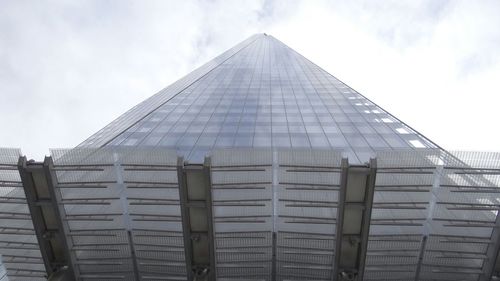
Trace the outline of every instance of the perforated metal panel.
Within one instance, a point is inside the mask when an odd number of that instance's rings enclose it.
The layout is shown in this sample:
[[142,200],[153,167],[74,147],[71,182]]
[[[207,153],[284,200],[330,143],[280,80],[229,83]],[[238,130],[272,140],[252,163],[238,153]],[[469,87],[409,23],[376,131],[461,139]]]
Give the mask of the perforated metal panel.
[[271,280],[272,276],[273,234],[273,202],[272,153],[267,150],[223,150],[214,152],[212,156],[212,191],[216,253],[216,267],[218,280]]
[[338,210],[338,192],[340,185],[340,174],[341,154],[331,151],[279,151],[278,156],[278,167],[277,171],[278,185],[278,205],[276,227],[277,238],[276,245],[276,261],[277,273],[276,280],[328,280],[332,277],[334,259],[336,224]]
[[432,228],[423,257],[421,279],[426,280],[479,280],[485,272],[486,260],[493,258],[487,256],[488,247],[495,247],[498,242],[498,234],[493,234],[500,225],[497,221],[497,217],[500,201],[500,197],[498,193],[500,186],[500,155],[496,153],[463,153],[454,153],[460,161],[445,163],[436,180],[439,185],[434,191],[436,206],[432,213]]
[[[433,150],[382,152],[377,155],[378,162],[363,280],[466,280],[483,281],[499,271],[496,265],[500,239],[498,210],[500,205],[500,153],[449,153]],[[338,243],[336,238],[340,208],[339,189],[343,186],[342,179],[341,153],[333,151],[229,149],[216,151],[211,156],[211,175],[213,235],[215,252],[215,275],[218,280],[336,280],[334,269]],[[82,149],[53,151],[54,164],[50,169],[55,175],[55,190],[61,195],[57,202],[65,209],[64,222],[68,228],[67,236],[78,280],[159,280],[187,280],[187,268],[180,206],[177,155],[173,150],[151,149]],[[14,160],[20,155],[18,151],[3,151],[2,173],[2,225],[0,253],[11,280],[43,280],[45,271],[22,192]],[[360,227],[356,221],[347,221],[342,227]],[[360,165],[349,166],[356,172]],[[348,183],[346,188],[357,187]]]
[[440,155],[439,151],[428,150],[416,151],[400,151],[380,152],[377,156],[378,169],[376,181],[369,240],[366,262],[365,275],[365,280],[414,280],[419,261],[423,232],[430,232],[430,227],[426,222],[428,218],[429,205],[432,199],[431,191],[433,187],[436,167]]
[[77,149],[75,150],[52,151],[57,179],[57,191],[61,193],[62,203],[66,211],[66,222],[70,228],[69,238],[73,244],[70,251],[74,252],[81,280],[105,280],[114,279],[118,280],[155,279],[168,275],[173,280],[186,280],[186,272],[183,245],[176,166],[177,157],[174,151],[145,149],[134,150],[120,149]]
[[488,249],[497,248],[498,238],[494,231],[498,226],[497,217],[500,200],[498,193],[500,186],[500,162],[498,153],[449,153],[435,150],[409,151],[379,153],[377,157],[379,165],[375,193],[365,275],[366,280],[489,280],[489,276],[483,279],[486,274],[486,261],[497,256],[488,257]]
[[339,185],[339,170],[341,157],[339,153],[320,151],[296,151],[286,150],[275,152],[268,150],[234,150],[214,151],[212,158],[212,180],[217,261],[217,275],[222,280],[287,280],[291,279],[310,280],[328,279],[331,274],[333,262],[337,194]]

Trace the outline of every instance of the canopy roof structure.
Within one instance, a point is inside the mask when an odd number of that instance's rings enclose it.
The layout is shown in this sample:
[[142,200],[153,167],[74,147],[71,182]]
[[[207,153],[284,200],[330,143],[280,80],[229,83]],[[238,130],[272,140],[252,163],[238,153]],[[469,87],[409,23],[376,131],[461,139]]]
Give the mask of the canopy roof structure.
[[478,281],[497,280],[500,275],[500,216],[500,153],[446,151],[270,35],[257,34],[242,42],[130,110],[75,148],[52,150],[50,155],[40,162],[29,160],[17,149],[0,149],[0,280],[205,280],[210,281],[339,280],[391,280],[406,281],[457,280]]

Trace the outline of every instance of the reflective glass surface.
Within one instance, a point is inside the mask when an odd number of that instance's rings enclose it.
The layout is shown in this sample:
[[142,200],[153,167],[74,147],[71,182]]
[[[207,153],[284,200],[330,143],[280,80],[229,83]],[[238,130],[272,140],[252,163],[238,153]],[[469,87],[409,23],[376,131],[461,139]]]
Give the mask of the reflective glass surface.
[[204,71],[196,71],[186,76],[183,86],[155,95],[156,107],[144,107],[135,113],[127,113],[118,119],[130,120],[126,127],[112,123],[103,130],[113,131],[113,137],[109,134],[103,137],[98,133],[85,142],[82,146],[157,146],[173,148],[192,162],[201,162],[204,155],[215,149],[237,147],[310,148],[343,150],[353,160],[363,162],[375,149],[385,149],[423,147],[435,147],[432,143],[349,87],[273,37],[260,34],[251,37],[204,66]]

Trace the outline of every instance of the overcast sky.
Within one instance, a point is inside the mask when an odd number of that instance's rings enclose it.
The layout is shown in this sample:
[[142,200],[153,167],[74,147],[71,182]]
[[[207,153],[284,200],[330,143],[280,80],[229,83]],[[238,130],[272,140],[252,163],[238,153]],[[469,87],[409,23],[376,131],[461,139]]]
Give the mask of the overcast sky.
[[274,36],[437,143],[447,149],[500,151],[500,1],[339,1],[103,1],[10,1],[0,0],[0,147],[20,147],[28,157],[41,160],[50,148],[66,148],[75,146],[133,106],[254,33],[265,32]]

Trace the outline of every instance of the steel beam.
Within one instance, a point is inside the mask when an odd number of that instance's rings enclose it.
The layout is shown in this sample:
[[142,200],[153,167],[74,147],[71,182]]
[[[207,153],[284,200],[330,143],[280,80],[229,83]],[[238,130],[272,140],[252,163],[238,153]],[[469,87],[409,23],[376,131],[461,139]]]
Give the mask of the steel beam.
[[56,180],[51,157],[45,157],[44,163],[28,161],[24,156],[19,158],[18,167],[35,231],[46,270],[47,274],[49,280],[61,280],[62,276],[66,280],[76,280],[76,270],[73,265],[74,263],[66,235],[70,231],[63,222],[65,215],[64,208],[57,203],[61,201],[61,194],[55,190]]
[[360,250],[358,258],[359,262],[357,270],[358,270],[358,280],[363,280],[364,271],[369,238],[369,233],[371,221],[372,209],[374,197],[375,185],[377,168],[376,159],[370,159],[368,170],[368,174],[366,180],[364,201],[363,199],[364,209],[362,227],[360,237],[361,235],[361,241]]
[[211,180],[210,159],[208,156],[203,165],[185,165],[182,157],[178,157],[178,176],[184,243],[187,274],[189,281],[216,281],[215,264],[215,249],[213,225]]
[[425,251],[427,242],[427,236],[423,235],[422,238],[419,252],[418,261],[415,273],[415,277],[414,281],[418,281],[420,280],[420,276],[421,270],[422,265]]
[[344,209],[346,197],[346,190],[348,174],[348,170],[349,166],[347,158],[343,158],[341,164],[341,169],[340,188],[338,194],[338,205],[336,225],[336,241],[334,261],[332,279],[333,281],[338,280],[338,276],[340,275],[340,264],[342,243],[343,231]]
[[333,273],[332,280],[336,281],[359,280],[363,280],[363,276],[367,249],[375,182],[376,174],[376,159],[370,159],[370,163],[366,165],[348,165],[348,159],[342,159],[340,185],[337,218],[336,241],[336,251],[333,268]]

